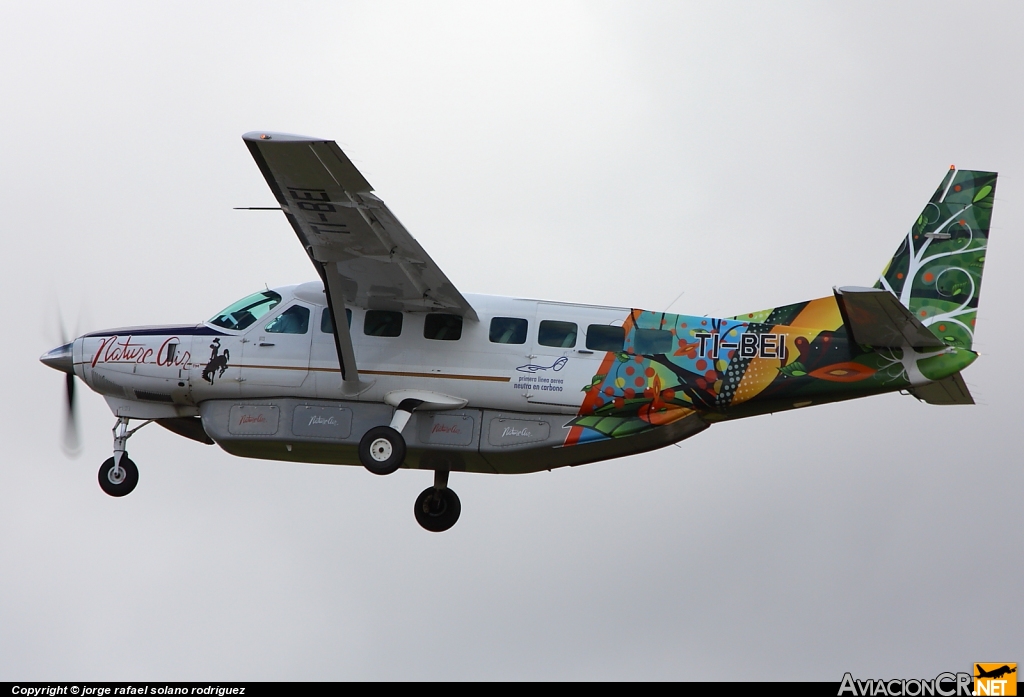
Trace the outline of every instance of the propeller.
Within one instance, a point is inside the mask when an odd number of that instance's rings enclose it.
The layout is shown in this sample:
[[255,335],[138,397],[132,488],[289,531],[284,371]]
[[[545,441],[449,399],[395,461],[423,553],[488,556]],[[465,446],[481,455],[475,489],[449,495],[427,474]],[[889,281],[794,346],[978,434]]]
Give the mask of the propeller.
[[67,335],[61,319],[60,326],[61,345],[40,357],[40,361],[49,367],[65,373],[65,412],[62,445],[62,449],[68,457],[76,457],[80,454],[82,449],[77,420],[77,414],[75,394],[76,389],[73,359],[73,341],[67,342]]
[[66,407],[62,447],[66,455],[70,457],[76,457],[81,454],[82,446],[78,427],[75,394],[75,386],[76,378],[73,372],[67,374],[65,379],[66,401]]

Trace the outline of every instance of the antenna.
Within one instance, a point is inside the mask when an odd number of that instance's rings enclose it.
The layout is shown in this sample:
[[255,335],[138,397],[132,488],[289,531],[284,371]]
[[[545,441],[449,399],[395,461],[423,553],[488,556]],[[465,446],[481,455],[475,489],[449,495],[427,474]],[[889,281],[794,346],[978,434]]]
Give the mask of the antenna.
[[679,293],[673,300],[673,301],[668,304],[663,312],[664,313],[668,311],[685,293],[685,290]]

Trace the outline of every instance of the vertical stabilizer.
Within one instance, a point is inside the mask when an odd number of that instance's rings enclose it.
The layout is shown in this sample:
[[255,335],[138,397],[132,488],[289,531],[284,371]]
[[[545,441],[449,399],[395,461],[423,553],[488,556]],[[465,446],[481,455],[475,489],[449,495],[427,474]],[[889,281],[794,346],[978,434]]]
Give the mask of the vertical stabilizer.
[[972,346],[997,177],[996,173],[955,169],[951,168],[874,286],[890,291],[933,333],[948,345],[967,348]]

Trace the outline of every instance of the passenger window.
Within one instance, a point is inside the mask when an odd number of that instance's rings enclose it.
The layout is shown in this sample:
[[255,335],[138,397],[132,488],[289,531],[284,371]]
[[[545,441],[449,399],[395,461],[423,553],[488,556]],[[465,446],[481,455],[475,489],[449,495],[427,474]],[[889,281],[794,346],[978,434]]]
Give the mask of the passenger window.
[[538,336],[538,344],[545,346],[563,348],[571,348],[575,346],[577,333],[577,324],[570,322],[545,320],[540,322]]
[[463,318],[457,315],[434,313],[426,314],[424,325],[424,337],[433,340],[440,340],[453,341],[461,339],[463,324]]
[[309,309],[300,305],[296,305],[287,309],[266,325],[265,329],[268,333],[287,334],[305,334],[308,330],[310,315]]
[[[322,313],[321,328],[321,333],[333,334],[334,330],[333,325],[333,318],[329,308],[325,308]],[[346,307],[346,315],[349,328],[351,328],[352,314],[352,310]]]
[[588,326],[586,338],[586,348],[598,351],[622,352],[624,346],[625,332],[623,327],[619,326],[601,325],[593,324]]
[[527,336],[528,323],[527,319],[503,317],[493,317],[490,324],[489,337],[490,342],[504,344],[525,344]]
[[637,329],[635,332],[634,345],[634,353],[646,355],[663,354],[671,351],[673,342],[673,336],[670,332],[665,330],[643,329]]
[[398,337],[401,333],[403,321],[403,313],[394,311],[368,310],[365,315],[364,322],[364,334],[369,336],[388,337]]

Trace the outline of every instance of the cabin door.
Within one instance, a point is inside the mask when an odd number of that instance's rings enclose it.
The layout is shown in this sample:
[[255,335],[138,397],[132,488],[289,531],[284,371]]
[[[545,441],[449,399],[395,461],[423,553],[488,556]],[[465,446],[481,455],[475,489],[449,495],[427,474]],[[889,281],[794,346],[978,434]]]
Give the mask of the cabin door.
[[582,403],[586,388],[591,384],[608,352],[587,348],[587,330],[592,325],[608,325],[621,320],[627,312],[591,307],[540,302],[537,307],[536,328],[531,337],[533,349],[528,364],[517,369],[520,373],[527,372],[520,380],[530,380],[526,396],[531,403],[579,407]]

